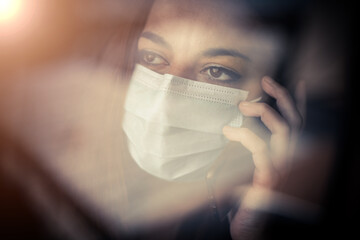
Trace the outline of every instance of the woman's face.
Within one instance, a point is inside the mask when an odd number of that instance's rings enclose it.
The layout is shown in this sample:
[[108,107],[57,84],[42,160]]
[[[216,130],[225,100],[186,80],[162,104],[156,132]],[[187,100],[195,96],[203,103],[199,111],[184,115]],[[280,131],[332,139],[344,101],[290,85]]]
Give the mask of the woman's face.
[[227,5],[225,1],[184,0],[180,1],[171,1],[158,0],[154,4],[145,27],[138,42],[137,62],[153,71],[163,74],[167,73],[185,78],[249,91],[249,99],[255,98],[261,95],[260,79],[265,75],[271,75],[279,56],[279,39],[273,35],[267,34],[258,27],[250,27],[250,23],[245,23],[246,11],[242,8]]

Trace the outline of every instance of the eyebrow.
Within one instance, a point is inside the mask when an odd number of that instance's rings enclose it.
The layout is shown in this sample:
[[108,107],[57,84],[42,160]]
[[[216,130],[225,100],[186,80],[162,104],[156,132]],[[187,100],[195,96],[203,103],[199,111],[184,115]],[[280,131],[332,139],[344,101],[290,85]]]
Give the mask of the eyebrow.
[[[206,50],[200,54],[206,57],[228,56],[237,57],[241,58],[247,61],[250,61],[250,58],[236,50],[232,49],[218,48],[213,48]],[[148,31],[142,33],[140,37],[146,38],[155,43],[163,46],[167,48],[171,49],[171,45],[162,37],[152,32]]]
[[204,51],[202,54],[203,56],[208,57],[226,56],[238,57],[243,59],[247,61],[250,61],[250,58],[247,56],[243,54],[236,50],[232,49],[216,48],[212,48],[214,49],[209,49]]
[[160,36],[152,32],[146,31],[147,32],[143,32],[140,37],[142,37],[150,40],[155,43],[163,46],[167,48],[171,48],[170,44],[166,41]]

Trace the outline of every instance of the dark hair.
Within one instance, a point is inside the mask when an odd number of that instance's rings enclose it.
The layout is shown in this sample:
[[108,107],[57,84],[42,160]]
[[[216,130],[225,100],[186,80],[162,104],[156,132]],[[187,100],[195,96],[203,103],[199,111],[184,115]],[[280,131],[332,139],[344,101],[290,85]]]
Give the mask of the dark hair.
[[[255,14],[257,19],[265,28],[274,29],[281,32],[285,39],[286,49],[279,63],[276,71],[273,77],[282,85],[286,85],[288,81],[289,73],[287,72],[296,57],[298,49],[297,47],[299,43],[300,36],[305,17],[310,3],[306,0],[296,0],[292,1],[282,0],[240,0]],[[232,0],[238,2],[238,0]]]
[[146,23],[148,15],[153,4],[154,0],[134,0],[130,3],[132,3],[131,9],[129,9],[129,13],[123,20],[119,28],[115,29],[114,33],[109,39],[107,44],[104,50],[99,57],[99,61],[103,64],[107,65],[115,69],[121,81],[127,81],[131,75],[134,67],[135,59],[135,53],[137,45],[137,40],[143,29]]

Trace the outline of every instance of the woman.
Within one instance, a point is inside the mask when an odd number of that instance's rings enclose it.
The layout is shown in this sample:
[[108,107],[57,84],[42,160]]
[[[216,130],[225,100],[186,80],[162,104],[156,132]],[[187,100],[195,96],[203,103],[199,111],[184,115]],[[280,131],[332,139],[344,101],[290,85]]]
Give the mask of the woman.
[[[211,222],[209,231],[219,229],[218,233],[222,238],[229,237],[229,229],[232,239],[250,239],[256,235],[258,231],[248,231],[259,227],[263,219],[257,219],[250,209],[257,209],[271,203],[272,190],[276,191],[285,180],[294,154],[296,138],[303,124],[304,88],[303,83],[299,83],[296,91],[298,99],[294,101],[287,90],[271,77],[275,75],[287,49],[287,38],[280,29],[270,27],[259,20],[244,3],[236,1],[191,1],[169,1],[157,0],[153,4],[144,27],[137,41],[136,64],[130,83],[126,99],[123,126],[127,139],[130,155],[146,176],[147,182],[151,189],[149,194],[157,192],[155,185],[166,185],[176,187],[177,193],[181,192],[177,198],[184,198],[181,204],[168,204],[173,199],[162,190],[161,204],[167,216],[172,214],[183,217],[207,203],[205,195],[209,197],[210,205],[215,215],[223,221]],[[223,233],[224,217],[229,212],[229,208],[221,208],[230,200],[239,201],[239,187],[244,186],[247,176],[252,176],[252,182],[245,192],[241,191],[242,195],[240,209],[232,209],[233,216],[228,215],[230,226],[226,225]],[[196,220],[188,226],[176,227],[178,236],[188,238],[189,233],[208,238],[203,224]],[[245,160],[250,153],[254,168]],[[268,103],[272,98],[277,102],[275,108]],[[187,197],[191,197],[192,203],[185,204]],[[174,236],[163,232],[166,238]],[[255,121],[254,118],[260,118],[261,123]],[[230,206],[234,207],[234,202],[230,201]],[[242,169],[243,177],[238,173]]]

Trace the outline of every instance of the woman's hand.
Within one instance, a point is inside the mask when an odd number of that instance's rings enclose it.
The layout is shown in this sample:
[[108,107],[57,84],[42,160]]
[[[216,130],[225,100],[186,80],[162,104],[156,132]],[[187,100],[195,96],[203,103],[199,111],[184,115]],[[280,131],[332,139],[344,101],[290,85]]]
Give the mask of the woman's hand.
[[244,101],[239,104],[239,108],[243,115],[249,117],[260,117],[265,126],[270,130],[271,134],[270,142],[268,143],[247,128],[233,128],[228,126],[224,127],[223,132],[226,137],[230,140],[239,142],[247,148],[252,154],[255,167],[253,182],[253,186],[265,187],[270,189],[275,188],[285,179],[290,167],[294,153],[297,137],[303,126],[303,122],[305,101],[305,87],[303,82],[299,82],[296,91],[296,104],[292,99],[288,91],[269,77],[263,77],[261,84],[265,92],[275,99],[279,110],[280,114],[267,104],[260,102],[246,102]]
[[240,110],[245,116],[252,117],[260,117],[261,120],[271,133],[270,141],[267,142],[258,136],[248,128],[234,128],[226,126],[223,130],[224,135],[230,140],[239,142],[243,145],[251,152],[255,167],[253,178],[253,183],[242,199],[241,207],[237,210],[231,220],[230,228],[231,234],[233,239],[256,239],[264,223],[264,219],[255,209],[264,207],[264,205],[271,205],[271,190],[278,188],[281,183],[285,182],[290,169],[295,150],[295,146],[297,141],[297,137],[303,126],[304,113],[305,107],[305,89],[304,82],[299,82],[295,94],[296,103],[285,88],[268,77],[264,77],[261,83],[262,87],[266,93],[275,99],[280,113],[277,112],[266,103],[248,102],[242,102],[238,105]]

